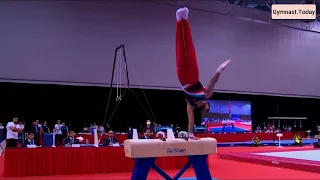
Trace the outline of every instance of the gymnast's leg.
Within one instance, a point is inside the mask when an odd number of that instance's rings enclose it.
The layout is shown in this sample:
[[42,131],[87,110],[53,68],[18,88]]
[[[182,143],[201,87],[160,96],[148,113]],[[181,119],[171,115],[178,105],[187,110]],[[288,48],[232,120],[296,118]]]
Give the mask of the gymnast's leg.
[[178,78],[181,84],[183,85],[190,84],[194,84],[198,82],[199,80],[199,72],[196,54],[192,37],[190,26],[188,20],[188,16],[189,12],[188,8],[184,7],[186,8],[181,8],[177,10],[176,15],[176,21],[177,19],[176,26],[176,66]]

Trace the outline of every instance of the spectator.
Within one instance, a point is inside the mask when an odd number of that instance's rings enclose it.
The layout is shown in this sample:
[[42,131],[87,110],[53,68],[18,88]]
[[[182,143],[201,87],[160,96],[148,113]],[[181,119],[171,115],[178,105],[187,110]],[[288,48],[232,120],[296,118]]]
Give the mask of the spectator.
[[55,145],[57,146],[61,146],[63,141],[63,137],[62,133],[61,128],[62,127],[61,120],[57,120],[57,125],[56,123],[54,127],[55,141]]
[[133,137],[133,132],[131,127],[128,128],[127,137],[128,135],[127,139],[132,139]]
[[44,138],[45,134],[49,134],[50,132],[50,130],[47,124],[47,120],[46,122],[45,120],[41,126],[41,133],[42,139],[44,142]]
[[115,138],[114,137],[114,133],[111,129],[108,133],[108,138],[105,139],[103,145],[106,146],[107,146],[119,143],[117,139]]
[[94,134],[94,129],[93,124],[90,124],[89,131],[91,134]]
[[[37,139],[38,141],[37,137],[38,139],[37,135],[39,134],[40,135],[39,129],[36,121],[33,121],[31,126],[29,132],[33,133],[35,135],[35,139],[34,137],[36,145],[39,145],[40,143],[39,141],[39,144],[36,143],[38,143]],[[40,139],[39,140],[40,142]]]
[[43,135],[44,134],[49,134],[50,132],[50,130],[47,124],[47,121],[44,121],[41,128],[42,128]]
[[143,129],[143,132],[145,132],[148,128],[152,134],[153,126],[152,128],[151,121],[149,120],[146,121],[146,125]]
[[318,123],[316,127],[318,132],[319,134],[320,132],[320,125]]
[[39,146],[40,146],[40,142],[41,130],[41,125],[39,121],[40,120],[36,120],[35,124],[36,123],[37,132],[36,130],[35,139],[34,137],[36,145]]
[[72,146],[72,144],[80,144],[80,141],[78,139],[74,138],[75,136],[75,134],[73,130],[70,130],[69,133],[69,137],[64,140],[64,145],[67,146]]
[[34,137],[35,139],[35,134],[33,132],[29,132],[28,135],[28,139],[23,143],[23,147],[27,147],[29,145],[36,145],[35,141]]
[[256,132],[261,132],[261,127],[258,125],[256,128]]
[[18,138],[21,144],[24,144],[25,136],[24,135],[24,131],[25,125],[24,124],[26,123],[19,122],[19,127],[21,130],[22,131],[18,133]]
[[100,124],[99,128],[99,132],[102,134],[105,133],[105,129],[102,124],[101,126]]
[[36,124],[40,131],[41,126],[40,122],[38,121],[40,120],[36,120]]
[[155,122],[153,122],[153,132],[156,132],[154,133],[158,132],[159,128],[157,123]]
[[85,125],[85,127],[83,129],[83,133],[89,133],[90,132],[88,127]]
[[93,128],[98,130],[98,127],[96,123],[94,123],[93,126]]
[[60,129],[61,129],[62,133],[62,138],[63,140],[67,138],[68,136],[68,128],[65,124],[65,122],[62,122],[62,125]]
[[11,148],[17,147],[18,143],[18,134],[21,130],[18,127],[18,118],[14,117],[12,122],[8,122],[6,126],[7,131],[6,138],[7,143],[6,147]]
[[143,136],[139,138],[142,139],[152,139],[152,137],[150,129],[146,129]]
[[263,130],[266,131],[267,131],[267,126],[265,122],[263,122]]

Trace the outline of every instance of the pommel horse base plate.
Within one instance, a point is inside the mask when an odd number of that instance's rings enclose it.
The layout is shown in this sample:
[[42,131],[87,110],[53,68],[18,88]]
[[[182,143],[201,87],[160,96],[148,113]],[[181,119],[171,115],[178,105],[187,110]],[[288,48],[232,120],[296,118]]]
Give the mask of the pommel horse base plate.
[[156,158],[134,158],[135,164],[131,179],[132,180],[146,180],[149,172],[151,168],[153,169],[166,180],[178,180],[189,167],[192,166],[196,175],[196,179],[199,180],[215,180],[211,176],[207,162],[208,155],[195,155],[191,156],[187,156],[189,160],[182,169],[173,177],[171,177],[165,172],[155,164],[155,162]]

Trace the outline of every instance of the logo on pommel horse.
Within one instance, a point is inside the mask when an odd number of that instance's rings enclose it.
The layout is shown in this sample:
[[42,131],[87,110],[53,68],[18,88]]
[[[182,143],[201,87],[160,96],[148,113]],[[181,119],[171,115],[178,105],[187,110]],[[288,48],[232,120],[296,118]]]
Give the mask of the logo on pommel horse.
[[186,153],[186,149],[172,148],[173,149],[169,148],[168,147],[167,152],[168,154],[175,153]]

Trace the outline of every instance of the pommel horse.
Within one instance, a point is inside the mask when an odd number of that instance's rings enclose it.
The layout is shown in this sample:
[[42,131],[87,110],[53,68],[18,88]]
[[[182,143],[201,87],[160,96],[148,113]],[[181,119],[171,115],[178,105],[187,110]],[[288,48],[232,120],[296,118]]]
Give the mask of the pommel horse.
[[[195,140],[173,139],[164,141],[157,139],[150,139],[128,140],[124,141],[124,146],[125,156],[134,159],[135,163],[134,169],[130,180],[146,180],[149,172],[152,167],[157,173],[158,173],[166,180],[178,180],[187,169],[192,165],[195,173],[198,180],[211,180],[212,178],[208,167],[207,160],[208,155],[216,153],[217,149],[217,143],[216,139],[212,138],[200,138],[202,139]],[[157,157],[168,157],[170,156],[187,156],[189,160],[186,164],[173,178],[168,175],[154,163]]]

